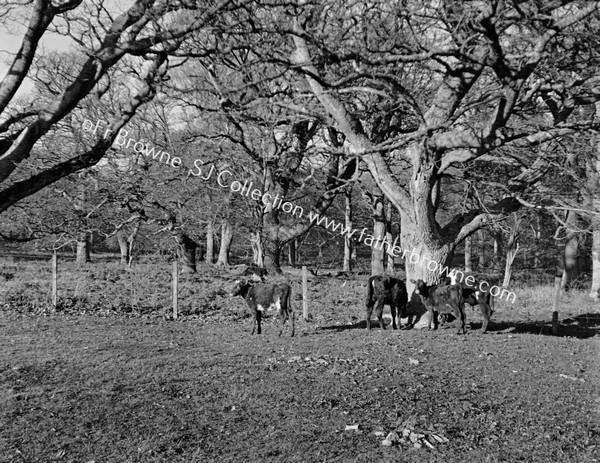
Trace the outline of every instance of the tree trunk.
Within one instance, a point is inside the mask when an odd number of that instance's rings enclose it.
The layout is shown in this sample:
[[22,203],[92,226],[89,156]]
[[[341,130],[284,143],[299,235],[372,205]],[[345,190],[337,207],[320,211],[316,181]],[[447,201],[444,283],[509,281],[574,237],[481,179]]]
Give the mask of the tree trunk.
[[405,262],[407,285],[407,289],[410,296],[414,290],[414,285],[410,280],[416,280],[421,279],[428,284],[436,284],[441,282],[446,276],[446,274],[449,270],[448,266],[452,259],[453,255],[453,248],[451,244],[445,243],[436,243],[424,237],[422,229],[421,229],[403,218],[401,234],[402,248],[405,253]]
[[120,251],[120,263],[124,265],[128,265],[130,257],[130,247],[125,233],[117,232],[117,239]]
[[282,274],[281,263],[281,256],[282,248],[279,243],[275,243],[271,248],[270,246],[269,252],[271,260],[272,272],[278,274]]
[[472,266],[472,239],[471,237],[467,237],[464,241],[465,250],[464,253],[464,258],[465,272],[469,272],[470,273],[473,271]]
[[511,245],[507,246],[506,260],[505,267],[504,278],[503,282],[502,287],[506,288],[509,286],[512,275],[512,266],[517,253],[519,248],[518,242],[513,246]]
[[[584,198],[589,208],[593,213],[591,219],[592,236],[591,251],[592,282],[589,297],[596,301],[600,300],[600,200],[600,136],[596,135],[594,155],[586,159],[587,197]],[[596,113],[600,113],[600,102],[596,102]]]
[[572,211],[567,212],[566,225],[567,223],[566,239],[563,257],[563,274],[561,282],[561,289],[567,291],[570,289],[571,285],[577,278],[579,274],[579,230],[578,231],[579,219],[578,214]]
[[206,254],[205,261],[211,264],[214,263],[214,254],[215,256],[214,247],[214,238],[215,240],[214,231],[214,222],[211,220],[209,220],[206,227]]
[[251,241],[251,245],[253,253],[253,263],[257,266],[261,268],[265,267],[264,253],[264,249],[262,235],[261,230],[255,232],[251,232],[251,236],[250,237]]
[[131,266],[132,257],[132,253],[136,237],[139,231],[140,225],[140,221],[136,221],[135,224],[129,233],[128,232],[126,227],[121,228],[116,234],[118,243],[120,251],[120,264]]
[[432,236],[421,226],[408,219],[405,214],[401,214],[401,237],[402,249],[405,254],[406,283],[409,301],[407,305],[407,314],[416,318],[415,328],[422,329],[428,327],[429,319],[426,309],[419,295],[414,292],[415,286],[413,282],[420,279],[429,284],[439,283],[447,274],[449,270],[447,266],[451,262],[453,255],[453,244],[431,240]]
[[595,300],[600,300],[600,221],[597,217],[593,220],[592,253],[592,282],[589,296]]
[[588,249],[590,242],[588,238],[588,235],[584,233],[580,233],[579,238],[578,266],[580,274],[584,273],[586,274],[591,271],[591,263],[589,249]]
[[[344,250],[343,271],[348,272],[352,271],[352,251],[353,245],[352,238],[346,233],[344,236]],[[345,230],[351,230],[353,225],[352,208],[352,190],[348,189],[345,193]]]
[[393,234],[392,233],[393,206],[391,202],[387,201],[385,207],[385,220],[386,232],[385,237],[386,243],[384,248],[385,256],[385,264],[386,272],[390,275],[394,275],[394,257],[392,253]]
[[385,251],[383,244],[386,234],[386,229],[384,209],[384,200],[382,195],[378,191],[378,194],[373,196],[372,208],[373,228],[373,235],[374,239],[371,245],[371,275],[383,275],[385,271],[384,263]]
[[77,241],[76,262],[80,264],[88,263],[91,261],[90,256],[90,237],[88,232],[83,231],[78,233],[77,237]]
[[177,247],[177,256],[181,269],[181,273],[196,273],[196,253],[197,243],[193,240],[184,232],[180,228],[170,230]]
[[541,267],[541,261],[540,257],[541,253],[540,251],[541,235],[541,225],[540,214],[538,213],[534,222],[534,247],[535,245],[533,264],[534,268],[538,268]]
[[288,242],[288,262],[291,267],[296,267],[296,241],[297,240],[293,239]]
[[221,223],[221,241],[220,245],[219,254],[216,264],[220,266],[229,266],[229,258],[230,248],[233,238],[233,228],[228,220],[224,219]]
[[[506,258],[503,284],[501,285],[505,288],[509,286],[512,274],[512,267],[513,263],[518,251],[519,247],[518,241],[520,232],[519,229],[521,221],[521,218],[515,215],[515,219],[509,235],[508,240],[506,246]],[[499,239],[501,236],[499,233],[498,235]]]
[[493,241],[494,245],[493,252],[493,268],[495,272],[499,272],[501,267],[501,257],[503,249],[502,243],[503,239],[501,232],[493,232]]
[[480,230],[477,232],[478,242],[478,270],[483,271],[487,265],[486,261],[485,250],[485,234],[484,230]]

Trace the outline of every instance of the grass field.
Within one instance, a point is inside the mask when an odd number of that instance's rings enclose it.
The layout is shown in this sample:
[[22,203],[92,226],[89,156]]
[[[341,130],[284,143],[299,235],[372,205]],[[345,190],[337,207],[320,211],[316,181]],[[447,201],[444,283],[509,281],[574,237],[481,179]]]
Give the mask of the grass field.
[[[480,316],[467,307],[471,329],[466,336],[456,336],[454,327],[434,331],[365,331],[363,308],[365,278],[312,278],[310,286],[312,322],[298,321],[296,338],[277,337],[277,328],[267,321],[262,336],[250,336],[251,321],[241,300],[226,298],[222,292],[230,284],[226,274],[207,277],[207,270],[182,282],[184,316],[177,321],[167,320],[169,285],[163,272],[127,274],[112,267],[88,269],[85,278],[67,267],[61,277],[63,306],[57,313],[47,308],[48,285],[38,267],[19,268],[19,275],[4,282],[0,316],[0,462],[539,462],[592,462],[600,460],[599,331],[598,307],[576,292],[561,299],[561,336],[550,336],[551,287],[519,288],[516,304],[499,304],[486,335],[479,334]],[[390,447],[381,444],[392,431],[399,435]],[[296,296],[300,293],[296,276],[292,277]],[[297,315],[302,303],[293,301]],[[40,286],[40,296],[30,289]]]

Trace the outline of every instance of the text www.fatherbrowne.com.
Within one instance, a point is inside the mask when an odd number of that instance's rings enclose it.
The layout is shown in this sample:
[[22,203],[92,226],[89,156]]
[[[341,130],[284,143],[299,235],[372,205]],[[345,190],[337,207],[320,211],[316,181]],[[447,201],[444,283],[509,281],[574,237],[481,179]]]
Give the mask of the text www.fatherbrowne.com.
[[[213,178],[221,187],[263,203],[267,212],[277,209],[301,219],[305,216],[302,206],[292,204],[277,195],[273,196],[254,187],[253,182],[246,180],[242,183],[234,178],[234,174],[225,168],[217,173],[214,164],[206,165],[202,159],[198,158],[193,161],[193,167],[188,169],[188,175],[207,181]],[[381,251],[387,245],[387,251],[391,256],[406,259],[412,264],[425,266],[431,272],[437,272],[442,276],[448,277],[452,272],[447,266],[443,266],[437,262],[421,255],[413,249],[409,251],[396,244],[399,237],[392,243],[388,242],[385,237],[381,238],[366,233],[367,227],[359,231],[327,217],[309,210],[308,220],[333,232],[351,238],[358,232],[357,241]],[[128,131],[120,129],[113,144],[121,148],[133,149],[136,153],[163,163],[173,168],[185,167],[181,158],[171,154],[129,137]],[[505,297],[510,301],[512,295],[513,303],[516,299],[516,294],[498,286],[490,286],[486,281],[480,281],[479,290],[491,293],[492,297]],[[95,125],[89,120],[85,119],[82,127],[84,131],[91,132],[95,135],[102,123],[109,124],[105,121],[99,119]],[[103,138],[108,138],[113,132],[109,129],[105,129]],[[461,272],[456,272],[461,275],[461,284],[465,275]],[[471,286],[469,282],[467,276],[466,283]]]

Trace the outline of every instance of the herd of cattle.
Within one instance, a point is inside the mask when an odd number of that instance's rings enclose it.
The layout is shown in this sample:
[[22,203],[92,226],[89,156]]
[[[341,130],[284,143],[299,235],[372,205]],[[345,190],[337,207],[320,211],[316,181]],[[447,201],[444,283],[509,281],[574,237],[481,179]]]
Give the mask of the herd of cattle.
[[[466,333],[464,304],[479,305],[483,317],[482,332],[486,332],[492,312],[493,298],[489,291],[481,291],[477,282],[470,286],[457,280],[456,272],[451,274],[442,284],[428,285],[422,280],[410,280],[415,286],[415,293],[427,309],[429,318],[428,329],[438,329],[438,321],[446,322],[449,314],[454,316],[458,324],[458,334]],[[281,318],[280,336],[283,332],[286,322],[289,318],[291,325],[291,336],[294,336],[294,317],[291,305],[291,285],[284,283],[269,284],[264,282],[260,273],[257,281],[237,280],[231,292],[231,296],[242,296],[246,301],[254,317],[252,332],[261,333],[261,322],[264,311],[273,312]],[[385,329],[383,318],[383,305],[390,305],[393,329],[398,329],[400,318],[409,318],[409,323],[404,328],[415,326],[410,323],[413,317],[407,313],[408,295],[405,283],[400,279],[385,275],[369,277],[367,288],[366,311],[366,327],[371,330],[371,317],[374,310],[381,329]]]

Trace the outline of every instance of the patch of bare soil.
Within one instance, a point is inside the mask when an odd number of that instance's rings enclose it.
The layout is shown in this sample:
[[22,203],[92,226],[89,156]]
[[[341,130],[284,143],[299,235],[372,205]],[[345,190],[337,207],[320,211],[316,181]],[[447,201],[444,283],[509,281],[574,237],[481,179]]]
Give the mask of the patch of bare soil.
[[593,462],[599,456],[598,338],[581,339],[497,330],[484,336],[475,331],[457,337],[453,328],[430,331],[366,331],[363,324],[324,324],[299,322],[298,337],[277,337],[276,327],[266,322],[262,336],[249,336],[250,320],[231,322],[146,320],[142,319],[57,316],[42,318],[12,318],[0,317],[0,461],[113,462],[334,462],[517,462]]

